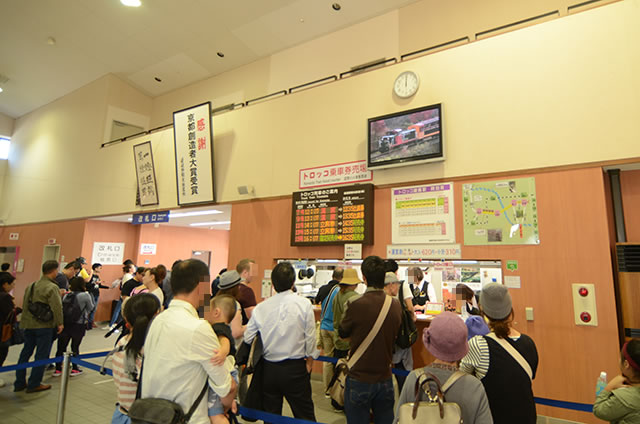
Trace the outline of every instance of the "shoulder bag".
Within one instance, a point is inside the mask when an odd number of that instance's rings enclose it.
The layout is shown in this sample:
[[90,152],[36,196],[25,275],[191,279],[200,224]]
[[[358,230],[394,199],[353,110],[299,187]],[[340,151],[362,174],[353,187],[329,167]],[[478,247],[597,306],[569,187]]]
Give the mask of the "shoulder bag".
[[47,323],[53,320],[53,312],[49,304],[41,302],[33,302],[33,290],[34,292],[36,282],[33,282],[29,288],[30,292],[28,300],[28,305],[27,307],[29,311],[37,321],[43,322]]
[[497,337],[495,333],[491,332],[486,335],[486,337],[489,337],[495,341],[513,357],[523,369],[528,376],[530,380],[532,380],[533,374],[530,364],[526,360],[507,340]]
[[417,329],[414,321],[412,312],[407,309],[404,298],[403,292],[404,282],[400,286],[400,301],[402,309],[402,317],[401,326],[396,341],[397,346],[403,349],[406,349],[410,347],[416,342],[418,335]]
[[344,405],[344,393],[347,375],[349,371],[358,361],[370,345],[380,329],[389,312],[393,297],[385,295],[385,300],[375,323],[366,337],[349,359],[343,358],[339,359],[335,367],[334,374],[329,384],[326,394],[330,396],[337,403],[342,406]]
[[142,375],[143,369],[141,368],[140,376],[138,384],[138,390],[136,394],[136,399],[128,411],[128,414],[132,424],[186,424],[191,418],[196,409],[206,394],[208,389],[208,377],[205,381],[205,383],[199,395],[186,414],[184,412],[181,405],[173,401],[159,398],[140,398]]
[[[412,403],[406,403],[400,406],[399,411],[399,424],[428,423],[453,424],[460,424],[463,422],[461,408],[457,403],[451,402],[447,402],[445,398],[445,392],[459,379],[466,374],[461,371],[457,371],[442,385],[437,377],[433,374],[425,373],[423,368],[416,370],[417,377],[415,387],[415,401]],[[437,385],[437,392],[433,394],[429,382],[432,381]],[[420,397],[422,390],[427,394],[428,401],[420,401]]]

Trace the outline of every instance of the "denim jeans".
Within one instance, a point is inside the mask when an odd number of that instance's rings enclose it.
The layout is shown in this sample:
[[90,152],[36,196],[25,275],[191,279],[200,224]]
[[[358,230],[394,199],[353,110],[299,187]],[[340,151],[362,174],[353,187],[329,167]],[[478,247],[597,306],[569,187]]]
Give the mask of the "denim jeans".
[[[35,348],[35,361],[49,359],[49,356],[55,331],[53,328],[42,328],[38,329],[24,329],[24,346],[19,357],[18,365],[19,364],[28,362]],[[41,384],[45,368],[44,364],[43,366],[33,367],[29,378],[28,385],[26,379],[26,369],[16,370],[16,380],[14,383],[14,389],[20,389],[25,388],[32,389],[37,387]]]
[[112,326],[116,323],[118,322],[121,310],[122,304],[122,299],[119,299],[117,303],[113,312],[112,317],[110,322],[110,326]]
[[92,295],[92,296],[94,300],[94,306],[91,311],[88,318],[88,324],[87,328],[92,328],[88,326],[92,326],[94,322],[94,319],[98,304],[99,298],[99,294],[97,295]]
[[345,413],[348,424],[368,424],[370,421],[370,412],[372,410],[375,424],[392,424],[394,417],[394,391],[392,379],[390,378],[377,383],[364,383],[347,376],[345,391]]
[[119,406],[117,403],[111,422],[113,424],[128,424],[132,423],[128,415],[126,415],[120,411]]

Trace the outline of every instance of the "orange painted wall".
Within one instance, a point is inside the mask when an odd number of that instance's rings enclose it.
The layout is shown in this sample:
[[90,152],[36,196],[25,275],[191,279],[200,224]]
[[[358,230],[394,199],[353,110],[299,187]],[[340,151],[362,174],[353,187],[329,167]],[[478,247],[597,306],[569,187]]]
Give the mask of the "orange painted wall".
[[640,220],[639,216],[640,212],[640,170],[622,171],[620,175],[621,188],[624,211],[627,241],[632,242],[640,243]]
[[[600,168],[583,169],[535,174],[541,239],[539,246],[462,246],[463,258],[476,259],[518,260],[520,269],[514,274],[522,277],[522,289],[511,289],[516,317],[516,327],[533,338],[539,348],[540,366],[533,388],[536,396],[560,400],[587,403],[594,402],[595,381],[601,370],[613,376],[618,372],[618,349],[616,315],[611,264],[609,227],[603,174]],[[291,198],[273,200],[255,201],[234,205],[229,246],[230,264],[244,257],[251,257],[257,260],[259,277],[274,264],[274,258],[342,258],[344,249],[339,246],[313,247],[289,247]],[[574,324],[570,284],[578,282],[596,284],[599,327],[579,327]],[[374,217],[375,235],[374,246],[363,246],[363,255],[385,255],[386,245],[390,243],[390,188],[375,190]],[[599,422],[590,414],[539,406],[538,414],[584,422]],[[462,184],[474,180],[461,180],[454,183],[457,243],[463,243],[461,196]],[[526,306],[534,307],[535,321],[526,322],[523,311]],[[259,282],[253,282],[252,287],[258,296],[260,292]]]
[[[161,226],[155,228],[151,225],[141,226],[138,241],[138,246],[143,243],[153,243],[157,245],[156,255],[140,255],[140,250],[136,251],[134,260],[138,266],[154,266],[163,263],[169,270],[176,259],[189,259],[193,250],[206,250],[211,251],[210,271],[214,279],[220,269],[227,267],[229,244],[229,231],[179,227]],[[149,260],[149,264],[145,265],[145,260]]]
[[[64,258],[67,262],[81,255],[84,224],[83,220],[15,226],[0,227],[0,246],[15,246],[19,247],[18,259],[24,259],[24,271],[16,273],[16,287],[14,293],[17,305],[22,305],[25,288],[31,283],[40,278],[44,246],[48,244],[48,239],[56,239],[56,244],[60,244],[60,259]],[[19,240],[9,240],[10,233],[19,233]]]

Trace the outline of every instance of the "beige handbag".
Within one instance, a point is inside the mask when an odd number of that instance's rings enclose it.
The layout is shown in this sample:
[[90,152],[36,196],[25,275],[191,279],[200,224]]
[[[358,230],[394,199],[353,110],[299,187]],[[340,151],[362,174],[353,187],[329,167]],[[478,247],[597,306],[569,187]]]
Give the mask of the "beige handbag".
[[379,331],[387,315],[391,305],[392,300],[392,296],[385,296],[385,301],[374,325],[366,337],[355,352],[349,359],[343,358],[339,359],[335,367],[335,371],[326,393],[328,395],[341,406],[344,406],[344,394],[346,382],[346,378],[349,371],[357,362],[367,349]]
[[[400,406],[399,411],[399,424],[429,423],[452,424],[459,424],[463,423],[461,410],[458,404],[451,402],[446,402],[444,393],[460,378],[466,374],[457,370],[442,386],[436,376],[432,374],[425,374],[423,369],[416,370],[417,376],[415,388],[415,401],[411,403],[406,403]],[[434,396],[431,392],[430,380],[437,384],[437,391]],[[420,395],[423,390],[427,395],[428,401],[420,401]]]

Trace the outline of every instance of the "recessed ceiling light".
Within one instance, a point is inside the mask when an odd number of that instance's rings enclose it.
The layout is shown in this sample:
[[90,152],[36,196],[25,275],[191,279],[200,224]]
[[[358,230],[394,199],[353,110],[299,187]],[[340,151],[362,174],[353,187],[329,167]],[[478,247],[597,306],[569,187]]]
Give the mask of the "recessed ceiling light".
[[154,77],[154,80],[158,82],[162,82],[162,79],[158,77]]
[[4,92],[3,91],[2,87],[0,87],[0,93]]
[[225,56],[224,53],[220,52],[217,52],[217,56],[221,58],[223,58]]
[[203,216],[205,215],[220,214],[224,212],[217,210],[201,210],[199,211],[182,212],[178,212],[170,211],[169,217],[172,218],[188,217],[193,216]]
[[337,11],[341,10],[341,5],[338,3],[333,3],[332,6],[333,10]]
[[48,36],[47,43],[48,45],[52,46],[56,44],[56,41],[54,37],[50,36],[49,38]]
[[120,0],[123,5],[130,7],[140,7],[141,5],[141,0]]
[[299,22],[300,21],[302,23],[304,23],[304,18],[300,18]]
[[230,221],[213,221],[209,222],[205,222],[195,223],[188,224],[191,226],[204,226],[223,225],[229,225],[230,223]]

